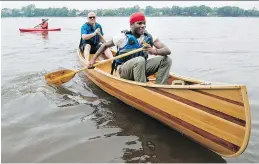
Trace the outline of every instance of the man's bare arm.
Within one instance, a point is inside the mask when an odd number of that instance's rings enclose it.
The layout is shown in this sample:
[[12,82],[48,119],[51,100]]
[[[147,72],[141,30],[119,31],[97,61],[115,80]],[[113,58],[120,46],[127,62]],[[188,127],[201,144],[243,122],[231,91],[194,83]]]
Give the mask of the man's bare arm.
[[172,54],[171,53],[170,49],[163,43],[158,39],[156,39],[154,43],[154,47],[155,47],[158,54],[158,55],[165,56]]
[[102,44],[101,46],[97,51],[90,62],[90,66],[94,64],[96,60],[106,49],[111,47],[114,46],[115,46],[112,40],[108,41]]
[[82,34],[82,39],[84,40],[88,40],[95,36],[96,34],[97,33],[93,33],[89,34]]
[[100,28],[96,29],[94,33],[88,34],[82,34],[82,39],[87,40],[91,39],[93,37],[99,33],[100,29],[98,29]]

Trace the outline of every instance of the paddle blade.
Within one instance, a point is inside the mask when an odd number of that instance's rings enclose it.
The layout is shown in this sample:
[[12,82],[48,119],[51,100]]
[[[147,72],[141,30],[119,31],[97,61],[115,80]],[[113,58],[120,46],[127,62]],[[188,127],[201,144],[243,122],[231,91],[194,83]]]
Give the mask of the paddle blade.
[[46,80],[48,84],[57,85],[57,86],[65,83],[72,79],[74,77],[76,73],[76,71],[70,70],[66,69],[68,70],[62,70],[51,73],[46,74],[45,76],[45,80]]

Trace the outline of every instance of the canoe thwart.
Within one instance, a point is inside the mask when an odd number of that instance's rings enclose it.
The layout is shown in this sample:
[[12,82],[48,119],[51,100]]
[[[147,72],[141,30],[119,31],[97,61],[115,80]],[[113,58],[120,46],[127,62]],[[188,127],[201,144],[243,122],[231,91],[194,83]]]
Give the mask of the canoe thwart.
[[182,80],[173,80],[172,83],[172,85],[185,85],[185,82]]

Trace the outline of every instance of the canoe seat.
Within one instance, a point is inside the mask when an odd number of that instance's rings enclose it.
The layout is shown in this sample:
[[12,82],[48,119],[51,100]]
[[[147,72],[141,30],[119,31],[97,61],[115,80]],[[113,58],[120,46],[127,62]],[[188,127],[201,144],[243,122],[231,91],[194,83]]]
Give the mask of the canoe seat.
[[152,81],[152,82],[156,81],[157,73],[154,74],[147,77],[148,79],[148,81]]
[[149,81],[156,81],[156,78],[148,78]]
[[185,82],[182,80],[173,80],[171,85],[185,85]]

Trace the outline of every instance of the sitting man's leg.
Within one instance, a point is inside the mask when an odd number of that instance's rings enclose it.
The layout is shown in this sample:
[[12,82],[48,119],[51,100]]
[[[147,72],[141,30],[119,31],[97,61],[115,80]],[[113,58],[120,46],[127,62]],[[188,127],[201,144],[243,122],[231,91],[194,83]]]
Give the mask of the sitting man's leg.
[[151,75],[152,75],[157,72],[158,73],[156,79],[156,84],[168,84],[168,79],[169,73],[172,63],[172,61],[170,57],[168,56],[160,56],[147,60],[146,69],[146,73],[147,77]]
[[144,57],[136,57],[132,59],[131,59],[126,62],[121,66],[120,65],[118,72],[119,70],[120,77],[125,79],[132,80],[139,82],[146,82],[145,67],[146,61]]
[[86,44],[84,48],[84,57],[88,62],[89,58],[89,55],[91,47],[89,44]]
[[[105,50],[103,54],[102,53],[100,57],[99,55],[99,59],[101,60],[108,59],[113,57],[113,55],[110,49],[111,48],[109,48]],[[96,45],[98,46],[92,46],[90,53],[93,54],[95,54],[97,51],[101,46],[101,44]]]
[[111,48],[107,48],[104,52],[106,58],[109,59],[113,57],[113,55],[110,49]]

